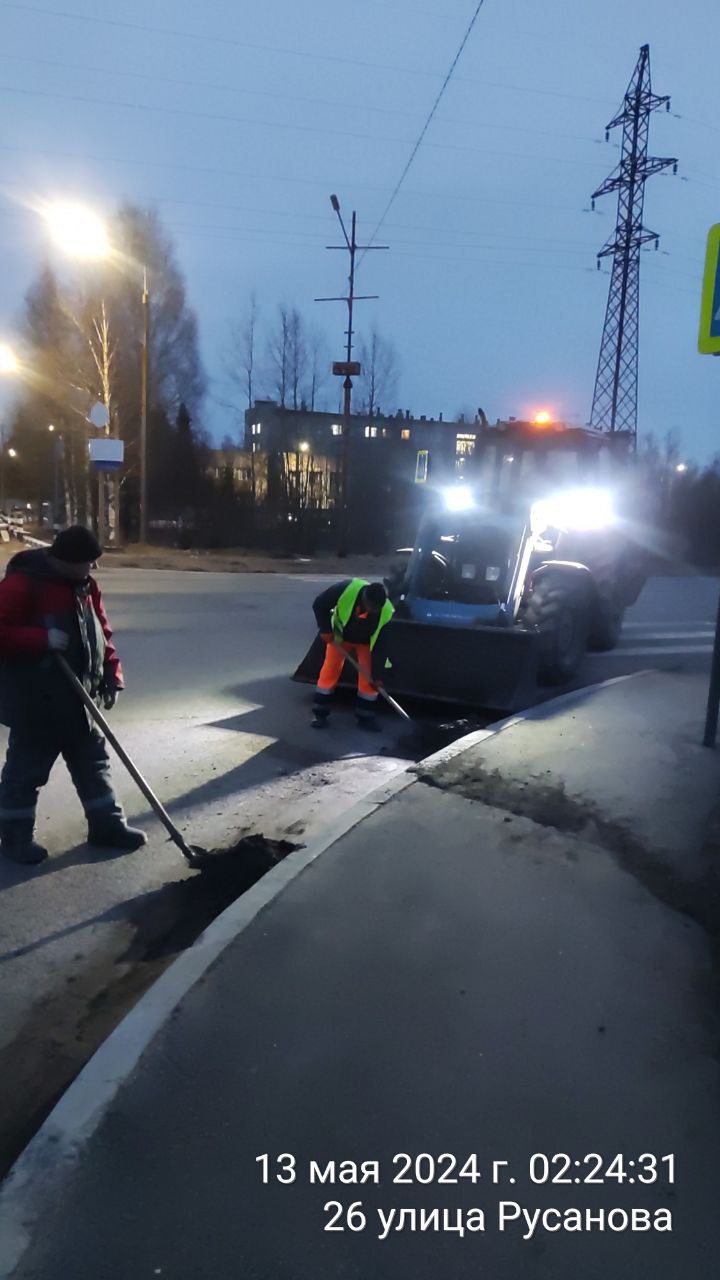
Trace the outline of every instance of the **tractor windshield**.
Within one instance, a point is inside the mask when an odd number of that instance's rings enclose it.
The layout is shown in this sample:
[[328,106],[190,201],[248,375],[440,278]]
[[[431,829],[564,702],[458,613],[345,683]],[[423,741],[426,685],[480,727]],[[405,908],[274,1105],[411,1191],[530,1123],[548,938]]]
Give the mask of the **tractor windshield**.
[[410,568],[413,592],[422,598],[477,605],[501,603],[507,598],[510,581],[520,545],[523,529],[516,521],[504,521],[499,518],[482,519],[476,514],[473,519],[434,521],[426,526],[417,545]]

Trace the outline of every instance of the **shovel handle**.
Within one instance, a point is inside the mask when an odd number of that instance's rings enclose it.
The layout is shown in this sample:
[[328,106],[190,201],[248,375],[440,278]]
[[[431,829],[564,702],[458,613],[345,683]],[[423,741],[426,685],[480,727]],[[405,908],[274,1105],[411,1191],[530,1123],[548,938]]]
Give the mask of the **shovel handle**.
[[350,663],[358,673],[363,675],[368,682],[391,707],[397,713],[406,721],[411,722],[411,718],[408,714],[392,696],[386,691],[382,685],[378,685],[361,665],[346,649],[333,640],[333,645]]
[[84,704],[86,709],[110,743],[135,782],[162,823],[173,841],[191,865],[195,863],[195,855],[176,826],[172,821],[164,807],[117,738],[97,706],[62,654],[57,652],[55,656],[59,666]]

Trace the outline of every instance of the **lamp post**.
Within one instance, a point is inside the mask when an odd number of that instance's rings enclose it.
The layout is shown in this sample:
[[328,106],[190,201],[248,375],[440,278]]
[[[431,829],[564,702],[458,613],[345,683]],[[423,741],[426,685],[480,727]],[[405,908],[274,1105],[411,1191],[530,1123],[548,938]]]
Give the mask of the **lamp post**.
[[17,456],[17,451],[12,447],[6,450],[4,446],[4,430],[3,428],[2,439],[2,444],[0,447],[0,509],[4,508],[4,504],[6,495],[5,476],[5,458],[15,459]]
[[141,544],[147,543],[147,430],[149,363],[149,296],[147,278],[147,269],[143,267],[143,291],[142,296],[143,318],[143,331],[141,385],[140,462],[140,492],[139,539]]
[[[53,434],[52,448],[53,462],[53,492],[52,523],[54,531],[59,529],[64,522],[61,513],[60,491],[61,467],[64,457],[64,441],[62,436],[56,432],[55,424],[49,424],[48,429],[49,433]],[[63,503],[63,516],[66,505]]]
[[[11,376],[19,372],[20,368],[20,363],[13,349],[3,341],[0,345],[0,375]],[[16,450],[12,447],[5,451],[5,428],[3,424],[0,428],[0,507],[4,504],[5,496],[5,459],[6,455],[12,459],[17,456]]]

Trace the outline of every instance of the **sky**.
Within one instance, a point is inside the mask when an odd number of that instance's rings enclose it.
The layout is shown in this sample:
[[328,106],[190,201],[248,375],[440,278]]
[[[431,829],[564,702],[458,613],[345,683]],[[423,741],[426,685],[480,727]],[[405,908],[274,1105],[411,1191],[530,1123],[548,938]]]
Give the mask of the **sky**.
[[[359,240],[371,236],[411,153],[475,10],[478,0],[232,0],[47,0],[0,2],[0,245],[0,336],[12,342],[26,290],[48,258],[63,272],[29,203],[53,196],[81,200],[106,213],[125,200],[156,209],[172,236],[200,327],[201,348],[210,383],[204,422],[216,439],[233,429],[223,369],[230,325],[242,317],[253,290],[266,324],[286,302],[324,330],[333,359],[343,358],[345,307],[313,298],[344,293],[347,255],[325,249],[340,240],[329,194],[336,192],[345,216],[357,209]],[[675,431],[686,457],[704,463],[720,450],[720,362],[696,352],[706,232],[720,217],[720,114],[717,110],[718,0],[486,0],[445,94],[376,240],[390,249],[366,254],[356,288],[380,299],[356,304],[359,338],[375,327],[397,347],[401,375],[394,403],[381,407],[437,417],[482,407],[492,421],[545,408],[568,422],[588,422],[610,276],[596,270],[596,255],[615,225],[616,199],[606,196],[591,213],[589,196],[618,162],[620,131],[603,138],[634,70],[641,44],[649,42],[653,91],[672,95],[671,111],[651,117],[650,154],[679,158],[678,177],[666,172],[647,182],[644,223],[660,234],[660,251],[642,254],[638,438]],[[328,379],[328,408],[336,407],[338,388]],[[9,413],[11,388],[5,384],[0,413]]]

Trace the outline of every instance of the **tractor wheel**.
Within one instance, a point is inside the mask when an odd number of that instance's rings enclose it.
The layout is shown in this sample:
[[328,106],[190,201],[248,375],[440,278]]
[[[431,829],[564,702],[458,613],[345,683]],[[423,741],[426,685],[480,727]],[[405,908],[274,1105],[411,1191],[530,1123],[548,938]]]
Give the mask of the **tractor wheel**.
[[600,600],[597,605],[591,625],[588,640],[588,646],[591,650],[602,652],[612,650],[617,646],[622,628],[625,610],[614,605],[612,601]]
[[525,610],[524,621],[528,627],[536,627],[541,634],[541,647],[538,671],[538,678],[541,684],[558,685],[568,682],[574,676],[586,650],[589,623],[587,597],[573,582],[569,582],[560,575],[548,575],[541,580],[531,594]]

